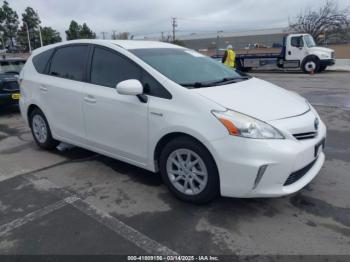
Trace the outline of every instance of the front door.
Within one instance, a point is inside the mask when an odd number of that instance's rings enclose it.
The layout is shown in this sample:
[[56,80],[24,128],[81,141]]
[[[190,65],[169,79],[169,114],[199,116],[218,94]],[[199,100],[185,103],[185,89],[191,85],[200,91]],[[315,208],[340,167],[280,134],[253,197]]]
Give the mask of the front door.
[[286,56],[286,60],[296,60],[300,61],[304,56],[304,51],[305,53],[304,46],[303,36],[292,36],[290,39],[290,43],[288,43],[287,48]]
[[92,58],[91,67],[91,76],[90,83],[86,84],[83,93],[83,108],[85,123],[86,136],[89,146],[97,149],[102,153],[106,153],[137,165],[142,166],[147,163],[148,131],[148,104],[140,102],[136,96],[122,95],[118,94],[115,87],[120,82],[129,79],[140,79],[141,69],[128,59],[111,50],[101,47],[95,47]]

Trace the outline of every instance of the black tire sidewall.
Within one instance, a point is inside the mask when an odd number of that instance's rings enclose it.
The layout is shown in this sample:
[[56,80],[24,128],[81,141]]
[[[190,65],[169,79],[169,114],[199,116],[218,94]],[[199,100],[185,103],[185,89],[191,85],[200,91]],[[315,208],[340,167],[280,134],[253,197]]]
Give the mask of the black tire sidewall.
[[308,74],[312,73],[306,70],[308,69],[305,68],[307,63],[310,62],[314,62],[316,66],[315,67],[314,73],[319,72],[320,67],[320,63],[318,59],[319,58],[313,57],[312,57],[305,59],[305,60],[302,65],[302,70],[305,71],[303,72]]
[[[204,204],[209,202],[218,196],[220,191],[219,182],[219,177],[216,164],[213,158],[208,150],[201,144],[193,139],[186,137],[179,137],[169,142],[163,149],[160,155],[159,161],[160,163],[160,171],[164,182],[173,194],[179,199],[184,201],[193,203],[198,204]],[[206,167],[208,174],[208,180],[207,184],[205,188],[202,192],[197,195],[192,196],[184,194],[176,189],[171,182],[167,174],[166,165],[169,155],[174,151],[182,148],[191,150],[197,154],[201,157]]]
[[[38,146],[44,149],[51,150],[55,148],[56,148],[59,143],[58,141],[53,138],[51,132],[50,127],[46,118],[42,111],[39,109],[35,109],[31,112],[30,117],[30,126],[33,137],[35,141]],[[34,134],[33,127],[33,119],[35,115],[38,115],[42,117],[45,123],[47,130],[47,138],[45,142],[43,143],[41,143],[39,142]]]

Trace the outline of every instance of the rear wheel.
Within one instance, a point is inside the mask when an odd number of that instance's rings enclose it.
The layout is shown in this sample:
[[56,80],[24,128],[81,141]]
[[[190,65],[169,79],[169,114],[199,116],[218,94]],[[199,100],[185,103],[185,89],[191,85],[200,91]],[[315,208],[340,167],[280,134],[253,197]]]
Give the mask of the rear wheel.
[[219,178],[215,162],[208,150],[201,144],[193,139],[184,136],[175,139],[169,142],[164,148],[161,153],[160,160],[160,170],[164,182],[175,196],[181,200],[198,204],[207,203],[219,195]]
[[34,139],[38,146],[44,149],[49,150],[56,148],[59,143],[59,141],[55,140],[52,136],[51,131],[46,118],[42,111],[41,110],[37,108],[32,111],[30,115],[30,125],[31,129]]

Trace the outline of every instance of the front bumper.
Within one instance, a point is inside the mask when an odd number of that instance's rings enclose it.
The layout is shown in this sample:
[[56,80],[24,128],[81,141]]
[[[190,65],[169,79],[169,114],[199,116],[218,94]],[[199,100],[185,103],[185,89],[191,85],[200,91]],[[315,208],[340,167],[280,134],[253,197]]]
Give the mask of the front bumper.
[[[315,158],[315,145],[319,144],[326,136],[326,128],[321,120],[317,137],[312,139],[302,140],[297,140],[293,138],[267,140],[269,139],[249,139],[231,136],[211,142],[214,157],[217,163],[220,177],[221,196],[250,198],[251,197],[276,197],[290,194],[300,190],[313,180],[313,179],[319,172],[325,160],[325,156],[323,150]],[[291,184],[286,185],[286,182],[290,175],[304,169],[304,174]],[[257,180],[258,172],[261,167],[267,165],[266,171],[258,182]],[[307,170],[305,168],[309,166]]]
[[327,59],[323,60],[320,60],[320,65],[324,67],[329,66],[331,66],[335,64],[335,59]]

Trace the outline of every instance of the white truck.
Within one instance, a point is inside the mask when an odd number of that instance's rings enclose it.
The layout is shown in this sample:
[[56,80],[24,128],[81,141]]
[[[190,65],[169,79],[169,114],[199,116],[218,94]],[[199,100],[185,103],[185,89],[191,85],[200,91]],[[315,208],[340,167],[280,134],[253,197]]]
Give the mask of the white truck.
[[327,48],[317,46],[312,36],[308,34],[289,34],[283,38],[283,45],[280,53],[255,53],[254,51],[245,53],[238,53],[236,56],[236,61],[237,69],[244,71],[248,71],[253,68],[258,68],[270,64],[275,64],[278,68],[295,69],[300,69],[307,73],[316,73],[324,71],[329,66],[335,64],[335,54],[334,50]]

